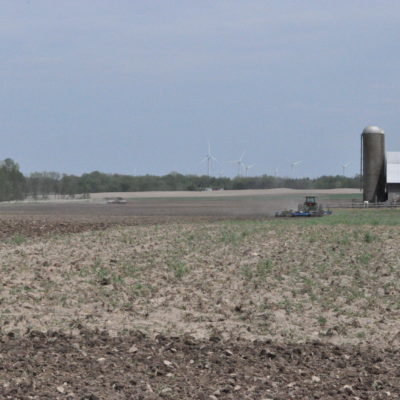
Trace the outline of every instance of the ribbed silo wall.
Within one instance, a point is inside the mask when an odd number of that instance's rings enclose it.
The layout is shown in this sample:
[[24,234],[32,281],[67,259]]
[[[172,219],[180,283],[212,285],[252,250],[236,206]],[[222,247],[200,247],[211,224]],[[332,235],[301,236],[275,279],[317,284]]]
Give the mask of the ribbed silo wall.
[[369,133],[362,132],[362,146],[363,168],[363,200],[371,202],[381,202],[386,200],[386,177],[385,144],[385,138],[383,133]]

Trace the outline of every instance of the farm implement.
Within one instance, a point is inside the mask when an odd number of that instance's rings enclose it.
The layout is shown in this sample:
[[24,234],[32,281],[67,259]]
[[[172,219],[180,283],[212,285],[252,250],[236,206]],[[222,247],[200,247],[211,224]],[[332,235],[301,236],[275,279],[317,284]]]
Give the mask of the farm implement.
[[322,205],[318,203],[315,196],[306,196],[304,203],[300,204],[299,205],[297,210],[291,210],[279,211],[275,213],[275,217],[320,217],[333,214],[330,210],[326,210]]

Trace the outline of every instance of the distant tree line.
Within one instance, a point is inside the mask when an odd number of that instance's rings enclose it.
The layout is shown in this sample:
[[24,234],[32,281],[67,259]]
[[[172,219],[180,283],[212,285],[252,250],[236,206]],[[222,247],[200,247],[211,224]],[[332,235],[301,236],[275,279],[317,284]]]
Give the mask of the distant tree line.
[[26,179],[23,174],[19,170],[19,166],[11,159],[8,158],[0,162],[0,201],[23,200],[27,195],[27,190]]
[[174,172],[163,176],[148,175],[136,176],[117,174],[107,174],[96,171],[78,176],[74,175],[62,174],[55,172],[35,172],[26,177],[20,172],[18,164],[9,158],[0,163],[0,201],[19,200],[24,199],[28,196],[36,199],[49,197],[50,195],[73,198],[77,196],[86,197],[91,193],[108,192],[162,191],[200,191],[210,189],[216,190],[220,189],[229,190],[282,188],[305,189],[359,188],[359,176],[347,177],[342,175],[330,176],[322,176],[318,178],[289,178],[266,175],[251,177],[238,177],[234,178],[191,175],[185,175]]
[[216,190],[266,189],[275,188],[312,189],[347,188],[359,188],[359,177],[331,176],[323,176],[314,179],[308,178],[285,178],[266,175],[254,177],[238,177],[234,178],[191,175],[185,175],[177,173],[172,173],[162,176],[149,175],[139,176],[134,176],[118,174],[107,174],[96,171],[79,176],[73,175],[62,175],[52,172],[33,173],[26,179],[28,196],[45,198],[51,195],[73,198],[78,195],[85,197],[91,193],[108,192],[164,191],[201,191],[209,189]]

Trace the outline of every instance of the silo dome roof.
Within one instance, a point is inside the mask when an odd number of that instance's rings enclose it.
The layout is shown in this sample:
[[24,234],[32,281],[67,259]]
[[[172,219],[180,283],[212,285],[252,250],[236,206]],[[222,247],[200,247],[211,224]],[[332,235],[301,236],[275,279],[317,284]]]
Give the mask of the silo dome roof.
[[376,126],[368,126],[364,128],[363,133],[366,134],[378,134],[376,133],[384,134],[384,130]]

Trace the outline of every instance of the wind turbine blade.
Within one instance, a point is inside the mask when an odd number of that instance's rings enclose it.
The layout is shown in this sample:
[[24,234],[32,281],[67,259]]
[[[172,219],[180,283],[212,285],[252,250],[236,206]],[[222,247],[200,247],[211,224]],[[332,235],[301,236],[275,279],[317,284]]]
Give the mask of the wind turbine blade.
[[209,140],[208,143],[208,155],[211,155],[211,148]]
[[245,154],[245,152],[244,150],[241,156],[238,161],[240,161],[240,163],[243,158]]

